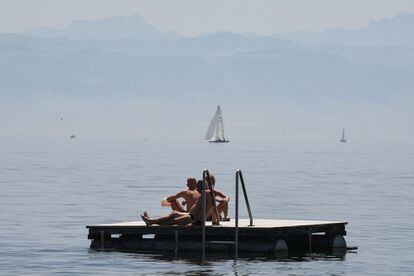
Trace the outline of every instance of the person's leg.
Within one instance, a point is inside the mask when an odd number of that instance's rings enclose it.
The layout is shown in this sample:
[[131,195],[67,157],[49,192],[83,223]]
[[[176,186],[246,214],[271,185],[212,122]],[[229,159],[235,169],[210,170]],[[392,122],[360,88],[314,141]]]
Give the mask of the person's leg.
[[187,213],[185,213],[172,219],[171,223],[173,224],[171,225],[187,225],[192,223],[192,221],[191,216]]
[[220,201],[217,206],[217,209],[221,219],[222,217],[222,213],[225,213],[223,212],[223,208],[224,206],[223,201]]
[[228,202],[226,201],[221,201],[218,205],[217,207],[219,214],[223,213],[223,217],[219,218],[224,221],[231,220],[228,217]]
[[180,212],[185,212],[185,210],[183,206],[179,201],[180,200],[176,199],[168,202],[172,203],[171,204],[171,206],[172,210]]
[[157,223],[153,223],[155,224],[162,225],[186,225],[193,222],[189,214],[185,213],[180,214],[180,215],[172,217],[168,220]]
[[144,212],[144,214],[140,216],[146,224],[149,225],[157,224],[158,225],[171,225],[179,223],[182,223],[184,217],[186,217],[190,218],[190,222],[185,223],[184,225],[190,223],[191,223],[191,217],[186,213],[182,212],[172,211],[169,215],[155,219],[151,219],[148,214],[149,213]]
[[173,214],[176,211],[173,211],[173,212],[165,216],[161,217],[157,219],[151,219],[148,214],[147,212],[143,212],[145,213],[141,215],[142,220],[148,225],[157,224],[158,224],[169,221],[172,218]]

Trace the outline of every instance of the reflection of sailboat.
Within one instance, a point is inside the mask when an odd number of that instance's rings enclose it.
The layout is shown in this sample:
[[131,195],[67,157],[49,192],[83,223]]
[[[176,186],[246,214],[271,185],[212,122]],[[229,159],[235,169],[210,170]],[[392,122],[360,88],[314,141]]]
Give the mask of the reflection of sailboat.
[[340,140],[340,142],[344,143],[348,141],[347,140],[345,136],[345,130],[343,127],[342,136]]
[[221,109],[221,108],[218,104],[216,112],[210,123],[209,127],[204,138],[210,142],[225,143],[230,141],[226,140],[224,136],[224,128],[223,117]]

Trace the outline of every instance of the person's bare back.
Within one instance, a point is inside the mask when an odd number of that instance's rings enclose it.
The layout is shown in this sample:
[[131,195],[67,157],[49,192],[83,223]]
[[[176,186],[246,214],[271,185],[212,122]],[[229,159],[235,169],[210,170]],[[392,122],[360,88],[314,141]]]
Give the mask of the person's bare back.
[[[196,178],[191,177],[187,179],[187,185],[188,189],[186,190],[181,191],[178,193],[174,195],[167,197],[166,200],[171,204],[171,208],[176,211],[183,212],[189,212],[194,205],[195,205],[198,200],[200,196],[200,193],[199,193],[196,188],[197,184]],[[183,198],[184,200],[183,205],[179,202],[178,198]],[[186,207],[183,206],[186,205]]]
[[200,193],[196,190],[187,190],[185,195],[184,197],[187,210],[188,213],[198,201],[200,197]]
[[[199,201],[197,201],[197,202],[189,212],[190,215],[192,219],[192,223],[195,224],[197,224],[201,222],[202,220],[202,207],[201,196]],[[211,193],[210,191],[206,191],[206,211],[205,218],[206,218],[212,215],[213,208],[212,203],[211,197]]]

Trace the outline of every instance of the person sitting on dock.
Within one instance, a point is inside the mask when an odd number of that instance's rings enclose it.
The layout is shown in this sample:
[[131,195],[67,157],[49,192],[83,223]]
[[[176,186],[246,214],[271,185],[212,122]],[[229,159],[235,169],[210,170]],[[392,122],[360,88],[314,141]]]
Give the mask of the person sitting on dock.
[[217,203],[218,201],[217,209],[220,216],[220,220],[223,221],[230,221],[230,217],[228,217],[228,203],[230,199],[229,197],[220,190],[216,189],[215,186],[216,181],[215,176],[211,174],[210,177],[211,183],[213,186],[216,198]]
[[[200,196],[198,201],[192,207],[189,212],[181,212],[173,210],[171,213],[163,217],[156,219],[152,219],[146,211],[141,215],[142,220],[149,226],[154,224],[159,225],[182,225],[189,226],[201,224],[202,220],[202,201]],[[215,219],[215,212],[213,212],[213,207],[211,195],[211,191],[206,189],[206,206],[205,217],[213,216]],[[204,181],[200,180],[197,183],[197,191],[201,194]]]
[[[197,180],[193,177],[189,177],[187,180],[187,185],[188,189],[181,191],[178,193],[174,195],[167,197],[164,201],[168,202],[171,206],[172,210],[180,212],[189,212],[194,205],[198,200],[200,196],[200,194],[197,190]],[[184,199],[183,204],[179,202],[178,198],[182,198]],[[186,208],[183,206],[186,205]]]

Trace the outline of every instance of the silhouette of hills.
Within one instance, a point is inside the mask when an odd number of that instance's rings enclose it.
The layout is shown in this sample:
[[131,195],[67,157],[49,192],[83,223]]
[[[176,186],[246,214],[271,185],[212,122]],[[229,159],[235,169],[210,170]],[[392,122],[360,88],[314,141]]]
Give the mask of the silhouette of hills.
[[[265,37],[253,34],[241,34],[226,32],[208,34],[190,38],[160,31],[149,25],[139,16],[117,17],[96,21],[76,21],[66,30],[39,29],[26,31],[22,34],[0,34],[0,86],[5,93],[23,95],[44,94],[51,95],[60,94],[92,96],[120,94],[139,95],[169,98],[194,98],[214,95],[224,97],[241,96],[268,99],[268,98],[317,103],[328,99],[337,101],[358,99],[363,101],[390,102],[394,98],[408,97],[414,84],[411,76],[414,70],[414,49],[410,47],[389,46],[310,45],[275,37]],[[387,19],[371,25],[367,29],[397,28],[410,31],[413,15],[402,14],[393,19]]]
[[379,21],[372,21],[367,27],[358,29],[347,29],[329,28],[320,32],[287,32],[274,34],[274,37],[286,39],[302,43],[310,44],[325,45],[359,46],[389,46],[414,47],[414,36],[412,35],[414,32],[414,14],[406,13],[401,13],[391,18],[386,18]]
[[128,17],[118,16],[102,20],[79,20],[75,21],[66,29],[34,28],[23,32],[23,34],[36,37],[47,38],[51,38],[60,37],[72,39],[89,39],[106,41],[106,40],[129,39],[156,40],[163,40],[176,39],[180,37],[177,33],[171,31],[167,32],[162,31],[146,23],[142,17],[138,15],[133,15]]

